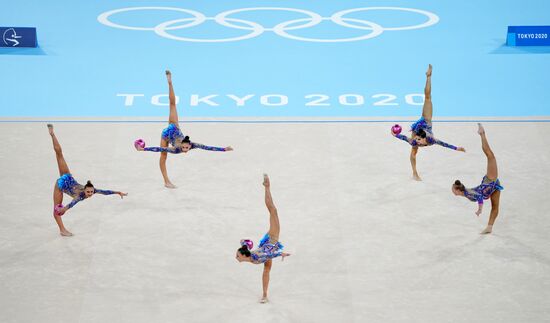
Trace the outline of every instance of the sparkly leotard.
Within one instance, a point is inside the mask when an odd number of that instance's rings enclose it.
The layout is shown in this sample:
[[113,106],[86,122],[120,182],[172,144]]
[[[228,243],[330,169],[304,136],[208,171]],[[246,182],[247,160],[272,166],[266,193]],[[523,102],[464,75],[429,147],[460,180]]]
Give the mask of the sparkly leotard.
[[[435,138],[433,134],[432,126],[431,122],[427,121],[423,116],[418,121],[414,122],[411,126],[412,133],[417,133],[421,129],[426,132],[426,138],[427,146],[430,146],[436,144],[450,149],[457,150],[456,146],[449,144]],[[414,139],[398,133],[395,137],[402,140],[407,142],[414,147],[418,146],[422,146]]]
[[496,191],[502,191],[504,188],[500,184],[499,179],[490,179],[486,176],[484,176],[481,184],[476,187],[472,188],[467,188],[464,192],[464,196],[470,200],[474,202],[478,202],[478,204],[483,204],[483,199],[489,199],[492,194]]
[[[57,181],[57,185],[60,190],[64,193],[72,197],[73,197],[73,201],[66,205],[67,208],[71,208],[81,201],[85,199],[84,186],[78,183],[69,172],[61,176]],[[103,190],[94,188],[94,193],[105,195],[117,194],[115,191],[107,190]]]
[[[162,139],[167,140],[172,147],[148,147],[144,148],[145,151],[158,152],[164,152],[176,154],[182,153],[183,151],[180,146],[181,143],[185,136],[176,124],[170,123],[169,126],[162,131]],[[200,149],[214,151],[226,151],[225,148],[209,146],[193,142],[191,142],[191,149]]]
[[265,234],[261,240],[257,249],[251,251],[251,259],[254,264],[259,264],[264,263],[269,260],[277,257],[281,256],[284,246],[274,238],[269,235],[270,234]]

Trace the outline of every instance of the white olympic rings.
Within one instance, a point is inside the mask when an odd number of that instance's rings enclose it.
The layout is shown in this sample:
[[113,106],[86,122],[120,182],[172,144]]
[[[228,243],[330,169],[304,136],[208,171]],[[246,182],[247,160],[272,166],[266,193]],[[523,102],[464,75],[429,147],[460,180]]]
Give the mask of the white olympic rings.
[[[173,7],[128,7],[104,12],[96,18],[102,24],[115,28],[142,31],[153,31],[159,36],[170,39],[189,42],[228,42],[244,40],[254,38],[267,31],[271,31],[284,38],[310,42],[347,42],[364,40],[376,37],[386,31],[411,30],[429,27],[439,22],[439,17],[434,13],[419,9],[396,7],[366,7],[343,10],[335,13],[329,17],[323,17],[316,13],[306,10],[293,8],[273,7],[260,7],[233,9],[218,14],[214,17],[207,17],[202,13],[189,9]],[[193,16],[163,22],[153,27],[128,26],[116,23],[109,20],[112,15],[124,12],[140,10],[160,10],[181,12]],[[377,23],[361,19],[343,17],[352,13],[375,10],[406,11],[426,16],[428,20],[420,24],[400,27],[383,27]],[[169,31],[194,27],[203,23],[208,20],[212,20],[220,25],[230,28],[249,31],[249,33],[241,36],[215,39],[182,37],[171,34]],[[354,29],[371,31],[368,34],[354,37],[325,39],[321,38],[309,38],[289,34],[288,31],[313,27],[327,20],[341,26]],[[285,11],[301,13],[309,17],[282,22],[271,28],[267,28],[256,22],[234,18],[227,17],[241,12],[254,11],[268,11]]]

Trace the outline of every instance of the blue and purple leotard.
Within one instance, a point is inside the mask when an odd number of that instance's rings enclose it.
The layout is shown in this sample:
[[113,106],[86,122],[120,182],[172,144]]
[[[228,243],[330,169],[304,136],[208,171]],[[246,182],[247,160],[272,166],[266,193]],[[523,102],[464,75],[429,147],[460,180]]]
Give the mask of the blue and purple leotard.
[[251,259],[254,264],[259,264],[264,263],[269,260],[277,257],[281,256],[284,246],[273,237],[266,233],[261,240],[257,249],[251,251]]
[[[61,176],[57,181],[57,185],[60,190],[64,193],[72,197],[73,197],[73,201],[66,205],[67,208],[71,208],[81,201],[85,199],[84,186],[78,183],[69,172]],[[115,191],[107,190],[103,190],[94,188],[94,193],[105,195],[117,194]]]
[[[457,150],[456,146],[449,144],[435,138],[433,134],[432,123],[428,121],[423,117],[422,117],[411,125],[411,129],[413,133],[417,133],[421,129],[426,132],[426,141],[428,146],[436,144],[450,149]],[[395,137],[404,141],[408,142],[412,147],[422,146],[414,139],[398,133]]]
[[481,184],[476,187],[472,188],[467,188],[464,192],[464,196],[470,200],[479,204],[483,204],[483,200],[489,199],[492,194],[496,191],[502,191],[504,188],[500,184],[499,179],[490,179],[486,176],[484,176]]
[[[144,148],[144,151],[159,152],[164,152],[176,154],[182,153],[183,151],[180,146],[185,136],[176,124],[170,122],[169,126],[162,131],[162,139],[167,140],[172,147],[148,147]],[[226,151],[226,149],[221,147],[217,147],[209,146],[193,142],[191,142],[191,149],[200,149],[214,151]]]

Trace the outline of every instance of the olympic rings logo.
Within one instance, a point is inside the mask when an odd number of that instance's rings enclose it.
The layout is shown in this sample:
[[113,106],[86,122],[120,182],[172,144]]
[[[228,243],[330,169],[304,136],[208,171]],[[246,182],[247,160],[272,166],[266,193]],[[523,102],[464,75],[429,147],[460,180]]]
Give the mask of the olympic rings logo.
[[[310,42],[349,42],[365,40],[379,36],[385,31],[411,30],[425,28],[438,23],[439,17],[434,13],[418,9],[398,7],[366,7],[343,10],[335,13],[328,17],[324,17],[314,12],[301,9],[277,7],[263,7],[245,8],[230,10],[220,13],[213,17],[208,17],[201,13],[190,9],[171,7],[128,7],[104,12],[96,18],[101,24],[115,28],[140,31],[154,31],[158,36],[179,41],[211,43],[240,41],[257,37],[269,30],[282,37],[295,40]],[[110,21],[110,17],[116,14],[133,11],[144,11],[156,10],[181,12],[193,16],[184,18],[166,21],[152,27],[127,26]],[[379,10],[402,11],[424,15],[428,21],[415,25],[396,27],[384,27],[374,22],[345,16],[356,12],[375,11]],[[177,36],[169,33],[169,31],[190,28],[201,24],[208,20],[212,20],[225,27],[247,31],[247,34],[236,37],[209,39],[203,38],[193,38]],[[330,21],[340,26],[369,32],[364,35],[355,37],[328,39],[302,37],[288,33],[295,30],[313,27],[324,21]],[[271,28],[265,27],[257,22],[228,17],[238,13],[252,11],[282,11],[302,13],[308,17],[290,20],[280,23]]]

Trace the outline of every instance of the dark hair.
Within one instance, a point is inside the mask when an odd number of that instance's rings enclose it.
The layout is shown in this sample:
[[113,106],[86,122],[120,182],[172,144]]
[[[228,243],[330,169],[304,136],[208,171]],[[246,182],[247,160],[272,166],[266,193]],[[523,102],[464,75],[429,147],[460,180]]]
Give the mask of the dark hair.
[[247,256],[245,257],[250,257],[251,255],[250,251],[249,251],[247,246],[245,245],[242,246],[242,247],[237,250],[242,255]]
[[465,190],[465,186],[459,181],[461,180],[455,180],[454,185],[455,188],[462,192],[466,191]]
[[182,139],[182,143],[191,143],[189,136],[185,136],[183,140]]
[[85,186],[84,187],[84,188],[88,188],[89,187],[94,188],[94,187],[90,180],[88,180]]
[[422,129],[417,129],[419,130],[415,133],[422,138],[426,138],[426,132]]

